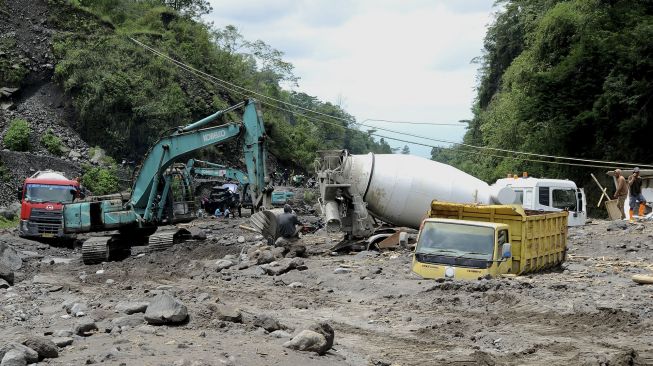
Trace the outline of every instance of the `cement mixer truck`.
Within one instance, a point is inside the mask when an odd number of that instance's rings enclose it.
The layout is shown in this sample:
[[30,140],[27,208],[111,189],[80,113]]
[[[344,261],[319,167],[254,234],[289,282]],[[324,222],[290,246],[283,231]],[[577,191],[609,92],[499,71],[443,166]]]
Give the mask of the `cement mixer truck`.
[[509,204],[515,202],[516,196],[512,188],[492,186],[451,166],[413,155],[393,154],[380,154],[352,155],[345,151],[322,151],[316,164],[316,168],[320,193],[319,201],[328,231],[344,231],[347,239],[357,239],[369,237],[375,230],[374,220],[378,219],[394,225],[418,229],[433,200],[460,203],[493,204]]

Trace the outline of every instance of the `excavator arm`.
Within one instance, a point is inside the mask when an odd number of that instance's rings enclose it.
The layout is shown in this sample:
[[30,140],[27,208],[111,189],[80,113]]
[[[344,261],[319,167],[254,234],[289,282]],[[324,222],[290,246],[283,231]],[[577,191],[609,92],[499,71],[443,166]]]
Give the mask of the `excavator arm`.
[[[227,142],[238,137],[243,139],[243,151],[247,169],[247,179],[250,184],[250,190],[255,207],[267,206],[271,204],[270,192],[265,181],[266,174],[265,159],[267,152],[265,141],[265,131],[260,111],[255,100],[250,99],[191,124],[180,128],[169,136],[161,139],[150,149],[139,170],[133,185],[132,194],[127,206],[134,210],[146,223],[156,220],[154,208],[162,197],[158,189],[160,180],[165,172],[173,163],[186,158],[193,153],[207,147]],[[202,128],[225,113],[244,106],[243,123],[229,123],[214,127]]]

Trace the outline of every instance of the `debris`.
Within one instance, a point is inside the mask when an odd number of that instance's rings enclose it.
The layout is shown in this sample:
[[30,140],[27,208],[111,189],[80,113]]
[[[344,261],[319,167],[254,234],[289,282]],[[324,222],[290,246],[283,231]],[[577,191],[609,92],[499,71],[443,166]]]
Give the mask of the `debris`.
[[162,294],[153,298],[146,310],[144,318],[150,324],[157,325],[161,324],[178,323],[185,321],[188,317],[188,312],[186,306],[181,301],[166,294]]

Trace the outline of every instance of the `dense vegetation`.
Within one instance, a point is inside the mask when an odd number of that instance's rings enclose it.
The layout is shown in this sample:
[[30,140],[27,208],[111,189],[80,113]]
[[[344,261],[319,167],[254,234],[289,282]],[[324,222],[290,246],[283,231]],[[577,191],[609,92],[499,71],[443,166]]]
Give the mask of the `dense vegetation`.
[[[653,132],[651,117],[653,110],[653,4],[645,0],[509,0],[498,2],[500,11],[487,33],[481,64],[477,98],[473,109],[474,117],[464,138],[465,143],[476,145],[547,154],[631,162],[651,162],[651,155],[649,138]],[[528,171],[538,176],[571,178],[589,187],[589,172],[602,173],[607,169],[593,169],[528,162],[525,156],[486,151],[480,154],[466,146],[452,149],[432,149],[433,159],[450,163],[486,180],[491,181],[510,172]]]
[[10,124],[3,138],[4,146],[10,150],[17,151],[29,151],[29,138],[31,130],[27,121],[22,119],[14,119]]
[[98,167],[84,166],[84,173],[81,178],[81,184],[95,195],[104,195],[114,193],[119,191],[119,181],[114,166],[106,167]]
[[51,129],[48,129],[45,134],[41,138],[41,144],[45,147],[47,151],[56,156],[62,155],[63,151],[63,145],[61,139],[55,135]]
[[[53,46],[57,61],[55,77],[72,97],[78,114],[78,129],[89,144],[101,146],[112,156],[138,161],[156,139],[170,128],[191,122],[235,103],[248,96],[192,75],[153,55],[131,41],[130,36],[206,73],[256,92],[342,119],[334,121],[322,116],[326,123],[264,105],[263,110],[273,153],[282,160],[306,169],[310,167],[318,150],[346,148],[356,153],[371,151],[390,152],[390,146],[382,141],[376,143],[368,133],[345,128],[353,125],[355,119],[338,106],[286,88],[297,84],[292,65],[282,59],[283,54],[263,42],[245,40],[233,25],[220,28],[198,21],[197,16],[209,10],[208,2],[200,0],[51,0],[53,12],[50,20],[60,31]],[[222,150],[222,146],[208,152],[208,158]],[[238,115],[230,113],[226,119],[239,119]],[[290,107],[274,103],[286,110]]]

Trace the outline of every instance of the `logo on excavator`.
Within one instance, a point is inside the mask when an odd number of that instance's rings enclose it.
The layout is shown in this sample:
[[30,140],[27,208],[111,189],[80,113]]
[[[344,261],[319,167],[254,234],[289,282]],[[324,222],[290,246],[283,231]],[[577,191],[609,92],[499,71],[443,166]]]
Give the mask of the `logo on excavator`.
[[218,139],[226,136],[226,131],[222,130],[223,131],[214,131],[216,132],[207,133],[202,136],[203,142],[209,142],[209,141]]

